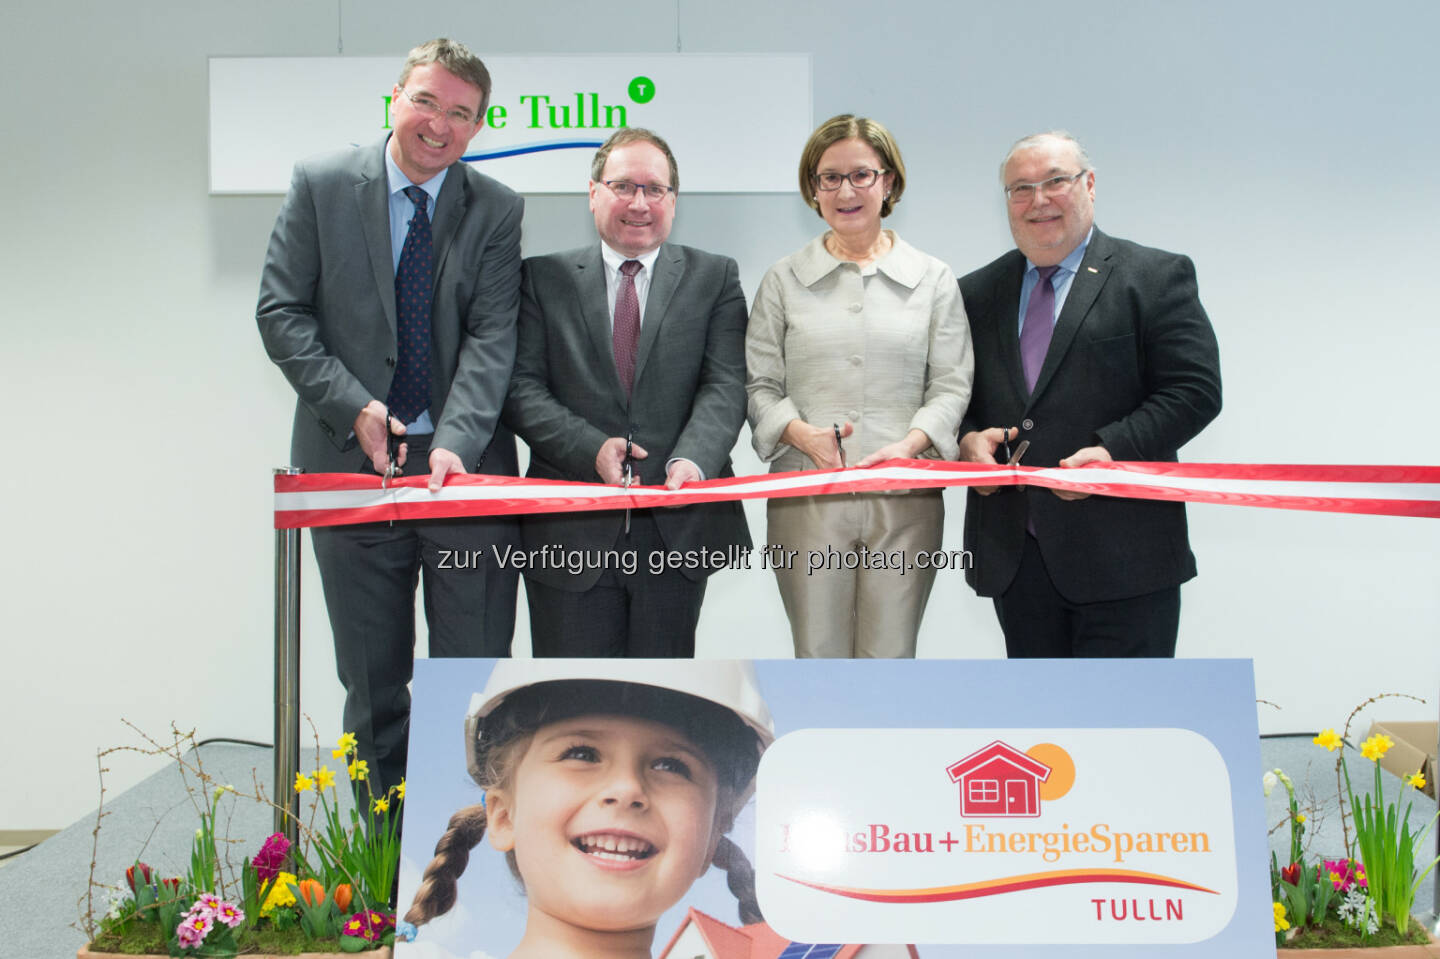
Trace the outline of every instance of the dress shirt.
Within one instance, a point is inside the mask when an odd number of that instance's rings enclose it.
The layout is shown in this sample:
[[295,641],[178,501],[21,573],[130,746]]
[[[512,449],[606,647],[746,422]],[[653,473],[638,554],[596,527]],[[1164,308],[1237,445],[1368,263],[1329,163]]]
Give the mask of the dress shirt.
[[[391,156],[387,142],[384,153],[389,193],[389,215],[392,251],[392,271],[397,271],[404,244],[416,206],[403,191],[408,187],[417,185],[428,195],[427,214],[433,226],[436,205],[448,168],[422,184],[414,184],[400,169]],[[434,433],[434,426],[429,411],[425,409],[413,423],[406,424],[408,433],[417,435]]]
[[780,440],[785,428],[795,418],[821,427],[850,420],[855,432],[845,442],[850,464],[903,437],[913,428],[924,430],[934,446],[923,454],[954,460],[958,454],[956,431],[969,400],[973,376],[973,356],[969,327],[955,278],[949,267],[888,231],[893,243],[889,253],[866,267],[833,257],[820,236],[770,269],[758,288],[746,336],[748,411],[755,451],[774,471],[814,469],[809,457]]
[[602,259],[605,269],[607,301],[612,331],[614,324],[615,305],[622,275],[620,271],[621,265],[631,259],[637,260],[641,265],[641,269],[633,276],[640,315],[640,322],[643,327],[646,306],[654,264],[658,257],[658,248],[636,257],[627,257],[614,250],[602,241],[601,246]]
[[[1061,261],[1051,279],[1052,288],[1054,292],[1054,314],[1051,318],[1052,328],[1062,310],[1074,277],[1083,258],[1093,232],[1093,225],[1082,243]],[[1023,276],[1017,326],[1017,334],[1023,325],[1030,296],[1039,281],[1038,267],[1027,258],[1025,272]]]

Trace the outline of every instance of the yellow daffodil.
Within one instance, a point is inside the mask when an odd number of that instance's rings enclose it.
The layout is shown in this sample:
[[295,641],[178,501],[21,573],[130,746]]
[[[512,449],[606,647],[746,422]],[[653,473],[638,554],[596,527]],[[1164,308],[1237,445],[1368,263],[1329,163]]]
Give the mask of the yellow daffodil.
[[341,758],[357,748],[357,740],[353,733],[346,732],[337,741],[336,747],[332,752],[332,758]]
[[1303,814],[1297,813],[1295,818],[1297,823],[1302,824],[1306,822],[1307,817]]
[[315,785],[315,780],[301,772],[297,772],[295,778],[294,789],[296,793],[302,793],[313,789]]
[[373,800],[373,808],[375,812],[387,812],[389,809],[389,800],[383,797]]
[[293,905],[297,902],[292,888],[298,880],[294,874],[281,871],[271,885],[268,893],[261,908],[261,915],[268,917],[275,908]]
[[351,781],[363,781],[367,779],[368,775],[368,762],[357,758],[350,763],[347,768]]
[[1405,783],[1418,790],[1423,790],[1427,782],[1422,771],[1417,771],[1406,778]]
[[1377,761],[1393,746],[1393,742],[1388,736],[1381,734],[1376,734],[1365,740],[1361,745],[1361,754],[1363,758],[1370,760]]
[[1288,930],[1291,926],[1286,917],[1286,910],[1283,904],[1277,901],[1273,903],[1274,923],[1274,931],[1279,932]]
[[406,788],[406,783],[404,779],[402,779],[398,786],[394,787],[398,797],[402,802],[405,798]]
[[326,766],[321,766],[317,771],[315,778],[317,787],[319,789],[333,788],[335,781],[335,773]]
[[1321,746],[1331,752],[1338,748],[1342,745],[1342,741],[1333,728],[1328,728],[1324,730],[1312,740],[1315,745]]

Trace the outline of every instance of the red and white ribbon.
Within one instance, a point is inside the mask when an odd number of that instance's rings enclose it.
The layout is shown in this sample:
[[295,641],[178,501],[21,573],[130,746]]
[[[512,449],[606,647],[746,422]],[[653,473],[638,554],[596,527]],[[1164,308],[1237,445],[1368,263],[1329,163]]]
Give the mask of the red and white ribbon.
[[625,488],[599,484],[473,474],[451,476],[439,493],[427,491],[428,475],[400,478],[384,489],[379,475],[347,474],[275,475],[275,529],[286,529],[387,521],[658,507],[733,500],[945,487],[1027,485],[1107,496],[1334,512],[1440,518],[1440,467],[1325,465],[1122,463],[1098,463],[1074,469],[996,466],[928,460],[894,460],[873,468],[779,473],[702,481],[672,492],[659,485]]

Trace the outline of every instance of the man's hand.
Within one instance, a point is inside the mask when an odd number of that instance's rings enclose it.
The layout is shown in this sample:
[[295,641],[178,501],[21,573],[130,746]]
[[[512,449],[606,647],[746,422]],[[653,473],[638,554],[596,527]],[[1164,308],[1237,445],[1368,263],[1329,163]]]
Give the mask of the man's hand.
[[[1059,461],[1059,466],[1066,469],[1080,467],[1095,462],[1111,462],[1112,458],[1106,449],[1102,446],[1093,446],[1080,449],[1070,456]],[[1084,499],[1092,495],[1087,493],[1056,489],[1051,491],[1058,497],[1064,500],[1073,501]]]
[[685,483],[698,481],[702,478],[698,468],[692,461],[682,458],[678,458],[671,463],[667,471],[666,488],[670,490],[680,489]]
[[429,460],[431,475],[428,485],[429,492],[438,492],[444,484],[446,476],[451,473],[458,474],[463,474],[467,472],[460,458],[451,451],[441,448],[431,449]]
[[902,439],[884,446],[861,460],[856,466],[860,468],[869,467],[891,459],[906,459],[913,458],[919,453],[933,445],[929,435],[917,428],[911,428]]
[[[786,427],[781,436],[781,441],[804,453],[821,470],[833,470],[842,468],[839,450],[836,444],[834,427],[816,426],[795,418]],[[847,420],[840,429],[841,439],[853,435],[854,425]]]
[[[1003,442],[1017,438],[1019,433],[1018,426],[1008,428],[990,428],[964,434],[959,440],[959,461],[994,465],[999,465],[994,454]],[[992,494],[1000,487],[996,486],[975,486],[970,488],[980,495],[987,496]]]
[[[604,442],[597,454],[595,464],[596,472],[604,483],[611,485],[624,485],[624,464],[627,441],[622,437],[611,437]],[[631,443],[631,459],[640,460],[648,458],[648,453],[640,445]]]
[[[353,431],[362,450],[371,460],[372,466],[377,473],[384,474],[389,466],[386,429],[387,409],[380,401],[372,399],[358,414],[353,425]],[[406,427],[396,419],[390,419],[391,429],[395,435],[404,435]],[[397,457],[397,466],[404,466],[407,454],[407,443],[399,446]]]

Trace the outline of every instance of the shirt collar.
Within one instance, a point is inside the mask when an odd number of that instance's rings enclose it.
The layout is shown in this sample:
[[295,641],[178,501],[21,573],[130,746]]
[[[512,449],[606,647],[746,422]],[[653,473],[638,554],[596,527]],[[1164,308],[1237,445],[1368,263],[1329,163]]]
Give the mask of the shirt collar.
[[[1056,272],[1067,275],[1077,273],[1094,232],[1093,224],[1085,238],[1077,247],[1058,264],[1059,270]],[[1026,271],[1027,277],[1030,273],[1038,271],[1038,267],[1026,257]]]
[[416,184],[400,169],[391,156],[387,142],[383,151],[386,165],[388,189],[391,195],[402,192],[407,187],[417,185],[428,194],[431,200],[427,213],[432,221],[437,207],[439,193],[449,169],[447,168],[422,184]]
[[[922,254],[902,239],[892,230],[886,230],[892,241],[891,249],[871,266],[897,283],[909,289],[914,289],[923,279],[926,265]],[[796,254],[792,263],[793,272],[802,285],[810,287],[847,261],[840,260],[826,249],[823,234],[811,241]]]
[[602,239],[601,244],[602,259],[607,270],[611,272],[619,272],[621,265],[631,259],[639,260],[643,269],[649,271],[653,276],[653,266],[658,257],[659,247],[637,257],[627,257],[611,248]]

